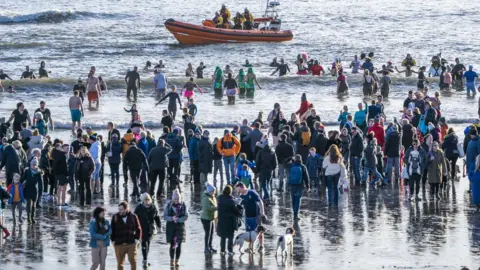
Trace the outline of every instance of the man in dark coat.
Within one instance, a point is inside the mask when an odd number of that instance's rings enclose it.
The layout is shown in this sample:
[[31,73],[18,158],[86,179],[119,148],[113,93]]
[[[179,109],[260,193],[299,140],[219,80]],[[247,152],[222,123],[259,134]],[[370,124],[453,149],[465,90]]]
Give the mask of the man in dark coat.
[[385,154],[387,157],[387,164],[386,168],[387,172],[387,178],[390,183],[392,180],[392,169],[396,170],[395,171],[395,179],[397,182],[400,178],[400,154],[402,138],[400,133],[398,131],[397,125],[393,125],[392,130],[387,136],[385,146]]
[[352,128],[352,138],[350,146],[350,166],[351,170],[353,173],[355,180],[356,185],[360,185],[361,177],[361,176],[360,172],[361,168],[360,164],[363,156],[364,146],[363,137],[361,131],[361,129],[355,126],[353,127]]
[[166,145],[164,140],[160,139],[157,146],[150,151],[148,158],[149,170],[150,168],[149,174],[150,188],[149,192],[151,196],[153,196],[157,179],[159,176],[159,184],[158,189],[156,194],[157,198],[162,196],[164,188],[164,183],[166,172],[165,170],[168,165],[167,155],[173,150],[167,143]]
[[140,196],[138,183],[140,175],[142,170],[146,170],[148,173],[148,165],[146,157],[143,151],[136,146],[133,141],[129,149],[126,153],[123,161],[130,172],[131,180],[132,180],[134,189],[131,197],[136,197],[138,201]]
[[408,149],[412,146],[413,141],[415,137],[415,130],[413,126],[414,125],[411,125],[409,120],[407,119],[403,119],[402,122],[402,145],[406,151]]
[[207,181],[208,173],[212,173],[213,159],[213,146],[209,139],[210,134],[208,130],[205,130],[201,139],[197,145],[198,149],[197,153],[198,153],[199,164],[200,176],[200,182],[203,187]]
[[275,149],[275,153],[277,157],[278,169],[279,186],[278,189],[279,192],[283,192],[284,188],[284,178],[288,179],[290,166],[292,159],[294,155],[294,148],[290,143],[286,142],[288,136],[282,133],[279,137],[279,142]]
[[20,154],[21,148],[21,141],[15,141],[10,145],[4,147],[2,160],[0,164],[0,172],[5,166],[6,186],[9,186],[13,181],[13,175],[16,173],[21,174],[23,161]]
[[174,129],[173,132],[169,133],[166,138],[166,143],[173,149],[168,155],[168,167],[167,171],[170,181],[170,189],[174,189],[178,186],[179,182],[177,177],[180,167],[180,162],[179,160],[181,156],[181,152],[183,147],[183,143],[178,136],[178,129]]
[[276,169],[277,165],[277,158],[275,152],[273,152],[268,144],[268,141],[265,141],[265,145],[262,150],[259,151],[256,158],[256,166],[258,171],[260,175],[260,182],[263,193],[263,198],[267,205],[270,199],[269,192],[269,187],[271,193],[271,189],[272,173]]

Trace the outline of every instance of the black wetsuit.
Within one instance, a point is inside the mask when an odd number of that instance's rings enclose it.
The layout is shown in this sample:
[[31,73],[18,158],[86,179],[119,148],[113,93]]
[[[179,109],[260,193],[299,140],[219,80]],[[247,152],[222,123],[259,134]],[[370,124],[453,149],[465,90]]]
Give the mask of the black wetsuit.
[[48,78],[48,74],[47,70],[43,67],[40,67],[39,70],[39,78],[43,78],[44,77]]
[[21,76],[21,78],[30,79],[36,79],[35,74],[34,76],[33,71],[24,71]]
[[418,73],[418,77],[417,88],[420,89],[424,89],[424,83],[427,81],[425,75],[423,71],[419,71]]
[[464,70],[466,70],[466,68],[463,64],[459,63],[460,64],[457,64],[453,67],[452,72],[453,80],[455,81],[462,80],[463,76]]
[[130,95],[132,90],[133,90],[134,100],[137,100],[137,89],[138,91],[137,84],[137,79],[138,81],[138,87],[140,87],[140,76],[138,72],[136,71],[130,71],[126,74],[125,79],[125,80],[127,84],[127,98],[130,99]]
[[288,64],[278,64],[277,69],[279,72],[279,76],[285,76],[287,73],[287,71],[290,72],[290,70],[288,66]]
[[197,78],[198,79],[203,79],[203,70],[207,67],[205,66],[199,66],[199,68],[198,66],[196,70]]
[[169,112],[172,116],[173,120],[175,120],[177,109],[176,101],[178,100],[178,102],[182,107],[179,94],[176,92],[169,92],[169,93],[165,95],[165,97],[161,99],[158,103],[159,103],[168,98],[169,98],[168,110]]
[[11,79],[7,74],[3,73],[1,74],[0,75],[0,80],[5,80],[7,78],[11,80]]
[[28,112],[25,108],[22,114],[18,109],[15,109],[12,114],[14,115],[13,126],[13,131],[21,131],[21,125],[22,123],[26,123],[28,119]]
[[78,91],[79,93],[79,97],[81,98],[82,102],[83,102],[85,94],[86,94],[86,89],[85,85],[82,84],[82,85],[75,84],[73,88],[73,91]]

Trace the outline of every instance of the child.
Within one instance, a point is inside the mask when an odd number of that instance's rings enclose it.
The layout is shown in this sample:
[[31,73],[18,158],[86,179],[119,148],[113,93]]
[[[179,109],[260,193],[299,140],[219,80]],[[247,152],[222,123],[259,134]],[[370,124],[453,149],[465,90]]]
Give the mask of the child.
[[236,174],[234,175],[238,175],[238,170],[239,172],[242,168],[242,167],[244,164],[253,169],[255,166],[255,162],[252,162],[248,160],[246,155],[245,153],[241,153],[238,155],[238,159],[237,159],[235,168]]
[[19,217],[19,223],[22,224],[23,222],[22,213],[23,209],[22,205],[24,202],[23,186],[20,182],[20,178],[21,178],[19,174],[14,174],[13,178],[13,182],[8,188],[11,198],[10,196],[9,202],[12,206],[12,214],[14,227],[16,224],[16,217],[15,212],[18,207]]
[[35,158],[33,158],[30,163],[30,168],[27,168],[24,173],[23,180],[24,185],[25,189],[25,198],[27,201],[27,216],[28,224],[34,224],[36,223],[34,219],[36,208],[36,201],[38,197],[38,192],[37,187],[42,180],[42,176],[43,172],[39,169],[38,165],[39,161]]
[[194,99],[192,98],[190,98],[187,104],[188,112],[192,117],[192,118],[196,118],[195,117],[197,113],[197,107],[194,103]]
[[[223,166],[222,157],[218,151],[216,147],[213,147],[213,172],[214,186],[218,185],[217,184],[217,173],[220,172],[220,176],[221,182],[222,184],[224,180],[223,175]],[[216,146],[219,140],[218,137],[215,137],[213,141],[213,145]]]
[[306,163],[306,167],[310,178],[311,184],[314,188],[315,193],[319,192],[318,191],[319,185],[319,170],[321,169],[323,161],[320,157],[316,152],[316,149],[313,147],[309,149],[309,152]]
[[4,237],[6,238],[10,236],[10,234],[8,230],[4,225],[4,214],[5,204],[4,200],[5,200],[10,198],[10,195],[6,189],[1,186],[0,187],[0,212],[1,210],[0,217],[0,228],[3,232],[4,233]]
[[243,164],[239,170],[237,172],[236,179],[236,183],[234,183],[234,185],[239,182],[243,183],[246,187],[251,189],[255,188],[253,186],[252,177],[250,173],[249,168],[247,164]]
[[130,110],[127,110],[125,107],[124,109],[127,113],[131,113],[132,121],[134,120],[133,118],[135,113],[139,114],[138,113],[138,112],[136,104],[135,103],[131,106]]

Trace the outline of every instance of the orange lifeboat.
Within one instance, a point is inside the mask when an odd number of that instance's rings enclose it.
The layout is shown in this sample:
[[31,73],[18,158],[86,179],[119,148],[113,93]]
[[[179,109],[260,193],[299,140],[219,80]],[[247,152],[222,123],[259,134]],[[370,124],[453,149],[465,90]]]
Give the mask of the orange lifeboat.
[[168,19],[165,23],[165,27],[171,32],[180,43],[188,45],[194,45],[218,43],[237,43],[260,42],[281,42],[293,40],[293,33],[289,30],[281,30],[277,31],[271,30],[254,29],[250,30],[239,30],[231,29],[215,28],[212,22],[207,20],[203,22],[203,25],[196,25],[182,22],[178,22],[173,19]]

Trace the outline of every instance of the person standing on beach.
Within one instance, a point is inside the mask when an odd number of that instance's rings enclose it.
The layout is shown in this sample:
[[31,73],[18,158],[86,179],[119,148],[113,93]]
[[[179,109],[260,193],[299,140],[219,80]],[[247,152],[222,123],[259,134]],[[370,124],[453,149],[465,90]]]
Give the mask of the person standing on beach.
[[[137,101],[137,91],[140,90],[141,84],[140,75],[139,75],[137,66],[134,66],[134,67],[133,71],[128,71],[125,77],[125,81],[127,85],[127,99],[131,100],[130,99],[131,92],[133,91],[134,101]],[[137,80],[138,82],[138,87],[137,84]]]
[[89,108],[92,108],[92,102],[96,102],[96,107],[98,110],[99,106],[100,102],[99,103],[99,98],[101,95],[100,83],[98,78],[94,76],[96,71],[92,69],[89,74],[87,81],[87,87],[86,85],[87,91],[87,95],[89,103]]
[[[40,112],[42,115],[43,119],[45,122],[46,130],[45,134],[48,134],[48,127],[50,127],[53,131],[54,125],[53,119],[52,119],[50,110],[47,107],[46,109],[46,105],[45,101],[41,101],[40,103],[40,107],[36,110],[35,109],[35,113]],[[35,122],[34,125],[36,124]]]
[[82,100],[79,96],[79,91],[77,90],[78,91],[74,91],[74,96],[72,96],[69,100],[69,105],[71,113],[72,125],[72,134],[75,134],[75,127],[76,123],[78,123],[77,128],[80,129],[82,128],[81,119],[84,115]]

